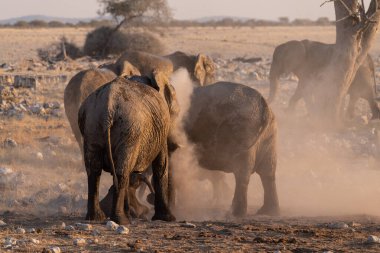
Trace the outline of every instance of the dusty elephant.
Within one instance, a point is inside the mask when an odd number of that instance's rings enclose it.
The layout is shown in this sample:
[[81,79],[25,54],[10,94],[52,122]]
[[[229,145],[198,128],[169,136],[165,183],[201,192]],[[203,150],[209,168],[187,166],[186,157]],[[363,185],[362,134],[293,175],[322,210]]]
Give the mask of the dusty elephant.
[[164,56],[164,58],[168,59],[172,62],[174,72],[180,68],[184,68],[188,71],[193,82],[194,82],[201,86],[211,84],[215,82],[216,68],[215,64],[211,57],[203,54],[194,55],[190,55],[180,51],[177,51],[169,55]]
[[[327,44],[319,42],[306,40],[300,41],[289,41],[276,47],[273,54],[273,59],[269,75],[270,83],[270,92],[268,101],[271,102],[274,100],[278,90],[280,75],[285,74],[293,73],[298,77],[299,81],[298,85],[294,94],[289,101],[289,109],[294,109],[295,105],[302,97],[306,98],[304,91],[307,87],[307,80],[322,67],[326,65],[332,55],[335,44]],[[380,118],[380,111],[376,102],[376,88],[374,64],[369,54],[358,70],[354,79],[348,91],[350,98],[349,104],[347,110],[349,116],[353,117],[355,103],[359,98],[363,98],[367,100],[370,106],[372,113],[372,119]]]
[[121,55],[114,65],[108,67],[118,75],[123,75],[125,67],[125,62],[133,64],[142,73],[140,74],[149,76],[153,69],[159,70],[167,75],[167,77],[170,77],[172,73],[180,68],[186,68],[194,82],[201,86],[215,82],[215,64],[209,56],[203,54],[195,55],[189,55],[183,52],[178,51],[172,54],[164,56],[158,56],[143,52],[137,51],[128,51]]
[[[71,78],[69,82],[64,91],[64,106],[66,115],[70,124],[71,129],[83,154],[83,143],[81,134],[78,125],[78,114],[79,108],[83,101],[94,91],[101,86],[107,83],[116,78],[116,75],[111,71],[105,68],[95,68],[81,71]],[[124,74],[129,75],[140,75],[140,72],[130,64],[126,62],[125,67]]]
[[[147,199],[150,204],[154,205],[154,191],[150,181],[149,181],[145,172],[143,173],[131,173],[128,190],[128,197],[130,204],[130,211],[131,217],[135,218],[139,218],[146,219],[149,212],[149,208],[142,204],[140,202],[136,197],[136,190],[144,184],[148,186],[150,193]],[[110,217],[112,213],[112,206],[113,196],[115,192],[115,186],[111,186],[107,194],[100,202],[100,207],[103,211],[105,213],[106,217]]]
[[101,87],[87,97],[80,108],[78,115],[79,126],[84,142],[84,157],[88,180],[88,205],[86,219],[91,220],[103,220],[105,216],[99,205],[99,183],[102,170],[109,172],[113,175],[114,180],[115,192],[112,203],[112,210],[111,219],[120,224],[125,224],[129,222],[129,213],[128,186],[131,173],[145,171],[148,166],[152,164],[155,199],[155,214],[152,219],[171,221],[176,219],[171,213],[168,204],[168,154],[167,141],[171,125],[171,115],[175,114],[177,106],[174,89],[168,85],[158,86],[159,73],[155,73],[156,79],[150,83],[150,86],[123,78],[118,78]]
[[241,84],[226,82],[219,82],[211,85],[196,88],[192,94],[190,107],[185,121],[185,131],[190,141],[196,144],[196,151],[199,162],[202,167],[209,170],[217,170],[234,174],[236,182],[235,191],[232,206],[233,216],[244,216],[247,211],[247,191],[251,174],[255,172],[259,174],[264,188],[264,203],[257,214],[264,214],[275,215],[279,213],[279,205],[275,181],[276,161],[276,141],[277,129],[275,117],[265,100],[256,90]]

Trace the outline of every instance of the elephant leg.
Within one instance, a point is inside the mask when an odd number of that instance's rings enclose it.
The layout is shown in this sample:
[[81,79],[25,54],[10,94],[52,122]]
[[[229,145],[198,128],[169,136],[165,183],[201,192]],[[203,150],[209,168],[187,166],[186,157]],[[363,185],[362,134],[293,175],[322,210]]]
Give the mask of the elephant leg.
[[349,103],[347,109],[347,114],[348,118],[352,119],[354,116],[355,109],[355,105],[359,98],[360,97],[355,94],[356,93],[351,93],[350,96]]
[[175,206],[176,192],[174,178],[173,172],[174,174],[173,167],[174,166],[170,166],[168,169],[168,203],[170,208],[174,208]]
[[287,110],[291,112],[294,111],[296,105],[298,101],[302,98],[305,87],[305,86],[304,82],[300,80],[294,94],[293,95],[289,101],[289,104]]
[[258,215],[272,215],[274,216],[279,215],[280,211],[278,198],[276,186],[275,175],[263,175],[261,174],[260,176],[264,191],[264,203],[263,205],[257,212]]
[[274,146],[276,141],[269,141],[268,147],[259,154],[262,158],[260,162],[255,169],[260,176],[264,191],[264,203],[262,207],[258,210],[257,214],[274,215],[279,215],[280,211],[276,185],[275,174],[277,163],[277,157]]
[[144,205],[140,203],[136,196],[136,189],[131,187],[129,189],[129,194],[130,212],[132,217],[135,218],[147,219],[146,215],[149,213],[149,208]]
[[251,174],[251,173],[248,166],[244,166],[242,169],[238,170],[234,173],[236,183],[234,197],[233,196],[232,208],[232,212],[233,216],[238,217],[243,217],[246,215],[247,211],[247,195],[249,182]]
[[175,217],[171,213],[169,207],[168,200],[169,196],[168,191],[169,186],[168,177],[168,151],[166,145],[165,146],[158,155],[155,159],[152,164],[153,176],[153,184],[155,192],[155,213],[151,220],[175,221]]
[[100,206],[103,211],[107,217],[110,217],[112,213],[112,210],[113,196],[115,193],[115,186],[112,185],[109,189],[107,194],[100,202]]
[[90,173],[88,173],[88,200],[87,211],[86,220],[89,220],[102,221],[106,218],[104,213],[101,209],[99,203],[99,185],[101,173],[101,170],[98,170],[94,171],[90,171]]
[[125,176],[121,175],[117,175],[118,179],[118,189],[113,196],[113,202],[111,220],[112,220],[117,223],[123,225],[129,224],[130,223],[129,216],[129,200],[128,196],[129,192],[128,190],[129,180],[129,175]]

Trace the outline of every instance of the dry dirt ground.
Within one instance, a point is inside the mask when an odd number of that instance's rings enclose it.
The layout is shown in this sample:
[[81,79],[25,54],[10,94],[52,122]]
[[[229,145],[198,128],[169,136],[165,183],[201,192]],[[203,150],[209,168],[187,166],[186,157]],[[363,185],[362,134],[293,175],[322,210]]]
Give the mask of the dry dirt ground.
[[[48,81],[43,79],[35,89],[24,88],[14,89],[1,82],[0,117],[0,218],[7,225],[0,225],[0,251],[39,252],[59,247],[62,252],[182,252],[186,251],[211,252],[380,252],[380,243],[367,241],[370,235],[380,236],[380,216],[379,122],[369,120],[370,114],[366,101],[359,101],[354,119],[345,121],[345,126],[337,130],[323,130],[308,121],[302,101],[294,114],[286,112],[287,103],[296,86],[296,80],[286,77],[282,81],[278,98],[273,105],[279,128],[277,181],[282,215],[274,218],[253,216],[263,200],[263,191],[257,176],[252,176],[249,189],[249,215],[243,220],[231,219],[229,209],[235,184],[230,175],[226,178],[226,186],[219,200],[214,199],[210,182],[191,178],[190,192],[182,200],[183,205],[174,211],[179,222],[167,223],[136,220],[129,227],[129,235],[120,235],[113,231],[107,230],[105,224],[92,224],[91,230],[83,230],[75,223],[86,223],[83,219],[86,209],[87,187],[85,171],[82,166],[80,152],[71,133],[63,108],[63,91],[68,79]],[[260,27],[256,28],[170,28],[160,37],[166,45],[167,54],[178,49],[192,53],[205,52],[215,59],[218,69],[218,79],[240,82],[257,89],[266,97],[268,93],[268,73],[270,66],[271,55],[276,45],[292,39],[307,39],[334,42],[334,27]],[[65,76],[69,78],[80,70],[99,65],[101,62],[86,59],[50,64],[38,60],[36,50],[59,40],[62,35],[81,45],[89,29],[0,29],[0,65],[6,63],[5,67],[0,68],[0,75],[21,73],[30,75]],[[380,72],[380,45],[378,37],[371,52],[374,57],[378,75]],[[234,57],[263,57],[262,61],[252,64],[234,61]],[[111,183],[110,176],[104,175],[102,179],[101,194],[105,193]],[[84,239],[83,245],[75,245],[75,239]],[[195,227],[185,225],[184,220],[191,222]]]

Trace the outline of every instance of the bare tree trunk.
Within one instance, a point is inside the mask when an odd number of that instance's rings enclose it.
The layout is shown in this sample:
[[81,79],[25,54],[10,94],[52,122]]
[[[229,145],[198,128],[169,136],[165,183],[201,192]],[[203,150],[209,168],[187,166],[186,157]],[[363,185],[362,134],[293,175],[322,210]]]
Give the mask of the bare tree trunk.
[[[380,16],[378,7],[380,0],[372,0],[366,15],[360,11],[360,6],[357,0],[334,0],[336,20],[336,44],[330,62],[328,63],[309,80],[310,83],[308,92],[314,95],[314,100],[308,108],[313,108],[312,114],[319,119],[325,119],[330,123],[335,123],[340,120],[342,105],[344,98],[355,75],[357,70],[367,55],[375,36],[378,27]],[[371,22],[366,17],[366,16],[371,17]]]

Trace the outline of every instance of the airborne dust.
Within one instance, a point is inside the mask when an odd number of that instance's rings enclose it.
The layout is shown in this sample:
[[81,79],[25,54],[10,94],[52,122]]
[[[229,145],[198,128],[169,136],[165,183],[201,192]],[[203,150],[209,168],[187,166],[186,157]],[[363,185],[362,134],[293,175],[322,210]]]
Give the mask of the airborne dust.
[[[280,95],[272,106],[278,122],[278,146],[277,185],[282,215],[288,216],[303,215],[307,216],[328,215],[365,214],[379,215],[380,205],[380,191],[379,182],[380,176],[379,163],[380,149],[377,130],[379,126],[374,123],[363,123],[359,114],[369,114],[366,103],[361,102],[358,107],[359,112],[353,121],[348,122],[346,128],[334,131],[318,129],[301,113],[305,106],[301,103],[294,114],[285,113],[284,109],[295,87],[295,82],[283,79],[279,91]],[[20,145],[9,154],[3,150],[0,155],[5,167],[12,170],[8,173],[3,173],[0,182],[2,193],[0,201],[0,211],[13,211],[46,215],[75,213],[84,215],[86,211],[87,181],[79,150],[69,130],[62,128],[59,123],[51,122],[47,123],[41,120],[33,124],[40,124],[43,129],[55,128],[60,129],[54,137],[33,140],[38,144],[27,147]],[[174,212],[179,220],[202,220],[231,218],[229,213],[235,185],[233,175],[206,171],[199,167],[193,146],[183,133],[181,119],[185,118],[193,87],[186,71],[180,70],[171,78],[176,90],[181,109],[177,135],[180,139],[182,148],[173,155],[172,163],[178,188],[177,197],[177,206]],[[253,215],[263,202],[263,191],[259,177],[255,174],[251,176],[248,199],[249,215]],[[259,90],[265,97],[268,93],[267,81],[258,81],[246,84]],[[101,197],[105,194],[112,182],[110,176],[104,172],[102,176]],[[217,192],[212,191],[215,181],[221,182]],[[42,153],[43,158],[36,153]]]

